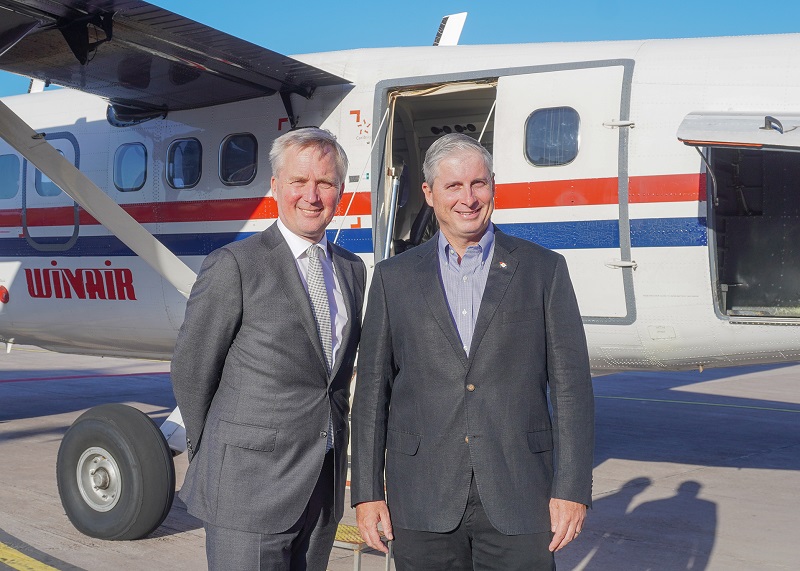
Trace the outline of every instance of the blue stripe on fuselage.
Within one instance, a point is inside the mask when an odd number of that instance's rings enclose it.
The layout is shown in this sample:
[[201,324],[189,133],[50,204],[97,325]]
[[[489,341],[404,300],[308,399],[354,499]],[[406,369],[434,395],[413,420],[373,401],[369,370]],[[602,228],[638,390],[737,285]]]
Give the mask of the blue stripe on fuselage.
[[[556,250],[600,248],[619,248],[619,225],[617,220],[497,224],[504,232],[535,242],[545,247]],[[665,218],[661,219],[638,219],[630,221],[631,243],[633,247],[675,247],[707,245],[706,218]],[[0,238],[0,258],[49,257],[102,257],[131,256],[136,255],[115,236],[80,236],[75,245],[66,251],[42,251],[33,247],[23,238]],[[155,236],[177,256],[204,256],[214,250],[227,244],[250,236],[255,233],[241,232],[224,233],[182,234],[160,234]],[[373,253],[372,228],[343,229],[339,236],[338,244],[354,253]],[[64,242],[63,238],[37,238],[37,242],[44,244]],[[333,240],[337,230],[327,230],[328,239]]]
[[[509,234],[532,241],[547,248],[555,250],[602,248],[620,248],[619,225],[618,220],[597,220],[595,221],[498,224],[499,229]],[[661,219],[636,219],[630,221],[631,247],[672,247],[703,246],[707,245],[707,222],[705,218],[665,218]]]

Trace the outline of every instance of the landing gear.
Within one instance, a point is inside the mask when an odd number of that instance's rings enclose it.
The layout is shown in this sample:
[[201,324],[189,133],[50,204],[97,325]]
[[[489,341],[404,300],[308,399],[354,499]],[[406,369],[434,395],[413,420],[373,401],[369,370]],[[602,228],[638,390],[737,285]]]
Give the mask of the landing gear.
[[131,540],[145,537],[161,524],[169,512],[174,497],[175,475],[172,454],[159,428],[143,413],[131,407],[118,404],[107,404],[92,408],[79,417],[66,433],[59,448],[56,471],[59,494],[67,516],[77,529],[88,536],[108,540]]

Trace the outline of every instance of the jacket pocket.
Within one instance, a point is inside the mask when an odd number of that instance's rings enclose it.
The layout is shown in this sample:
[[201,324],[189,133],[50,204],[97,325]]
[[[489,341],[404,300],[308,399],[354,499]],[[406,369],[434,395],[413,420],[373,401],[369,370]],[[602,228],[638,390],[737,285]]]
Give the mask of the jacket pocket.
[[532,432],[528,432],[527,435],[528,446],[531,453],[537,453],[549,451],[553,449],[552,429],[549,429]]
[[417,434],[410,433],[389,429],[387,432],[387,437],[386,446],[387,450],[398,452],[407,455],[414,455],[417,453],[419,446],[421,437]]
[[221,441],[227,444],[241,448],[260,451],[269,452],[275,449],[278,430],[273,428],[231,422],[220,419],[219,428],[219,436]]
[[540,311],[533,308],[524,307],[513,311],[501,311],[500,314],[502,323],[510,323],[531,322],[536,321],[541,313]]

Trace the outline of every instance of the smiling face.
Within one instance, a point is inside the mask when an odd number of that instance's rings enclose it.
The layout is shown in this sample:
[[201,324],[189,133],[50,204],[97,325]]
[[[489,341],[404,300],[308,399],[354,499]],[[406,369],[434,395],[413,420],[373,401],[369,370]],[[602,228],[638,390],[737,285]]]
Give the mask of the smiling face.
[[300,147],[294,146],[287,149],[282,159],[279,171],[274,174],[271,180],[271,189],[278,206],[279,217],[285,226],[293,233],[313,243],[320,240],[333,217],[344,189],[344,182],[339,180],[337,174],[334,148],[327,146],[321,147],[315,146]]
[[442,233],[459,255],[463,256],[468,246],[477,244],[487,229],[494,206],[494,183],[492,174],[487,168],[483,157],[477,152],[466,150],[452,153],[438,163],[437,172],[431,187],[425,182],[422,186],[427,203],[433,208]]

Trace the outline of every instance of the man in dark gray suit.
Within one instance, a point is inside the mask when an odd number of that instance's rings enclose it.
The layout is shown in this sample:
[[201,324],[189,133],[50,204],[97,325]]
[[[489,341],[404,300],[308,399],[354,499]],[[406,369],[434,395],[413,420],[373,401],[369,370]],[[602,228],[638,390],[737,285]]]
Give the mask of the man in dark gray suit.
[[172,361],[172,382],[186,429],[190,463],[181,493],[189,512],[205,522],[209,568],[213,570],[325,570],[341,513],[347,470],[349,390],[358,340],[366,277],[365,265],[357,256],[326,240],[325,231],[341,199],[347,168],[346,154],[330,133],[313,127],[290,132],[275,141],[270,154],[272,169],[271,189],[278,206],[279,221],[263,232],[209,253],[193,288]]
[[[535,244],[506,235],[491,224],[494,196],[491,155],[471,137],[453,134],[438,139],[426,153],[423,191],[439,222],[440,232],[425,244],[377,265],[371,285],[361,344],[353,412],[353,455],[352,498],[361,532],[369,546],[385,551],[376,530],[379,521],[393,543],[398,570],[471,569],[555,569],[553,553],[579,535],[591,497],[591,474],[593,455],[593,398],[584,330],[564,258]],[[548,412],[548,390],[553,414]]]

